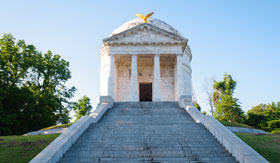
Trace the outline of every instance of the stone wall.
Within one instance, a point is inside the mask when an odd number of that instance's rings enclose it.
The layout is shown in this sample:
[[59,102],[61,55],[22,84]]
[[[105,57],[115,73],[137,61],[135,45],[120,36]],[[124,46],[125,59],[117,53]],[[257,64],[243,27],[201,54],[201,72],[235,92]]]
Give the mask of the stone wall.
[[117,81],[115,86],[117,93],[116,91],[115,101],[129,101],[130,99],[130,88],[131,70],[131,57],[129,56],[118,56],[118,59],[116,56],[116,69],[117,75],[116,79]]
[[161,100],[164,101],[175,101],[175,92],[174,87],[175,89],[174,76],[174,64],[175,56],[161,56],[160,61],[160,72],[161,80],[160,84],[161,94]]

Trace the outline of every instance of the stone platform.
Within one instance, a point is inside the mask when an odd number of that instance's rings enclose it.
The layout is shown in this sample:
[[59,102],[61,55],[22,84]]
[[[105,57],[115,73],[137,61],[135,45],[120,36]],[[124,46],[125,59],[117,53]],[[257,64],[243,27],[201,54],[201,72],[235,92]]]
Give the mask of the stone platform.
[[220,162],[237,163],[235,159],[212,135],[201,123],[195,123],[186,111],[180,108],[177,102],[116,102],[112,108],[107,111],[107,112],[97,124],[92,124],[76,142],[72,146],[60,160],[61,163],[82,162],[152,162],[156,163],[163,162],[190,162],[194,163],[203,162],[222,163]]

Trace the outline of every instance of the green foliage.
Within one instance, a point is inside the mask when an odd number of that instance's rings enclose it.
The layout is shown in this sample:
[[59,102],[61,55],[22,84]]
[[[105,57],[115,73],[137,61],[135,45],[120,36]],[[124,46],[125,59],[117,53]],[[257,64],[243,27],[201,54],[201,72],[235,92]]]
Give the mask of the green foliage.
[[206,115],[208,114],[204,111],[202,111],[203,116],[204,115]]
[[272,131],[273,130],[280,129],[280,120],[271,120],[273,121],[268,121],[268,130]]
[[271,131],[277,128],[280,128],[279,126],[280,114],[280,102],[276,103],[272,102],[271,104],[261,104],[257,106],[254,107],[247,112],[247,117],[246,124],[247,124],[256,128],[262,129],[267,131]]
[[201,111],[201,108],[199,104],[195,101],[193,103],[196,108],[200,111]]
[[246,119],[245,123],[256,128],[263,129],[265,129],[267,125],[267,121],[265,116],[260,114],[250,113],[248,111],[247,116],[247,121]]
[[90,102],[90,98],[86,96],[83,96],[82,98],[78,100],[78,102],[74,104],[73,109],[75,113],[76,120],[74,121],[76,121],[81,117],[87,115],[89,115],[91,111],[92,107]]
[[234,90],[236,86],[236,83],[229,74],[225,74],[224,76],[224,80],[219,82],[215,81],[213,86],[214,90],[213,95],[213,103],[216,108],[216,110],[214,114],[214,117],[220,120],[228,121],[233,122],[237,122],[242,123],[244,120],[244,113],[241,109],[241,107],[238,99],[233,97]]
[[45,54],[38,51],[36,49],[33,45],[27,45],[23,40],[19,40],[16,44],[14,37],[10,34],[4,34],[0,41],[0,111],[0,135],[19,134],[25,133],[29,131],[36,130],[59,123],[68,123],[70,118],[69,114],[71,103],[69,100],[73,95],[76,89],[73,87],[69,89],[65,85],[66,81],[71,78],[69,67],[69,62],[64,60],[58,55],[54,55],[49,51]]
[[271,130],[271,134],[280,134],[280,128],[276,128],[278,129],[274,129],[272,132]]
[[217,107],[217,106],[220,102],[222,99],[222,97],[226,95],[231,96],[233,95],[235,87],[236,87],[236,81],[233,80],[231,76],[232,75],[226,74],[224,76],[224,80],[219,82],[215,81],[214,82],[213,89],[214,87],[213,100],[214,106]]
[[240,106],[238,102],[238,99],[234,98],[233,97],[229,95],[224,95],[226,96],[223,96],[220,102],[216,107],[216,110],[214,114],[214,117],[220,120],[228,121],[233,122],[237,122],[242,123],[244,120],[244,114],[242,110],[241,111]]

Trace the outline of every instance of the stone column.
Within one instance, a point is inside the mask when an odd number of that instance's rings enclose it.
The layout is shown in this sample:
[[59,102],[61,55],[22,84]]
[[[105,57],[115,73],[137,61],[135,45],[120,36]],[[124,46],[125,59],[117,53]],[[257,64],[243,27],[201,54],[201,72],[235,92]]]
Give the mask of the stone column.
[[137,56],[136,54],[132,54],[131,57],[131,76],[130,87],[130,91],[131,101],[138,101],[137,90]]
[[114,100],[114,88],[115,82],[113,81],[115,81],[114,77],[115,73],[115,60],[114,55],[111,55],[110,57],[109,70],[108,85],[108,96],[111,96]]
[[160,94],[160,58],[159,54],[155,54],[154,57],[154,75],[153,90],[153,101],[161,101]]
[[183,80],[182,67],[182,54],[177,54],[177,58],[176,59],[177,64],[176,68],[177,67],[176,71],[177,79],[176,78],[177,84],[177,100],[179,100],[180,96],[184,95],[183,94],[184,86],[183,87],[183,82],[184,78]]

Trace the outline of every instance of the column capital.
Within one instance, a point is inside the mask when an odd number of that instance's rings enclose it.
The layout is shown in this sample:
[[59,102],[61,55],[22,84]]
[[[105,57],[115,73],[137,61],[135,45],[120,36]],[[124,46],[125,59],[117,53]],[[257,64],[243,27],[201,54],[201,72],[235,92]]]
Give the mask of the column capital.
[[132,56],[137,56],[139,54],[135,53],[128,53]]
[[160,53],[153,53],[154,56],[160,56]]
[[109,52],[108,54],[109,56],[113,56],[117,54],[115,53]]
[[179,56],[183,56],[183,53],[177,53],[174,55]]

